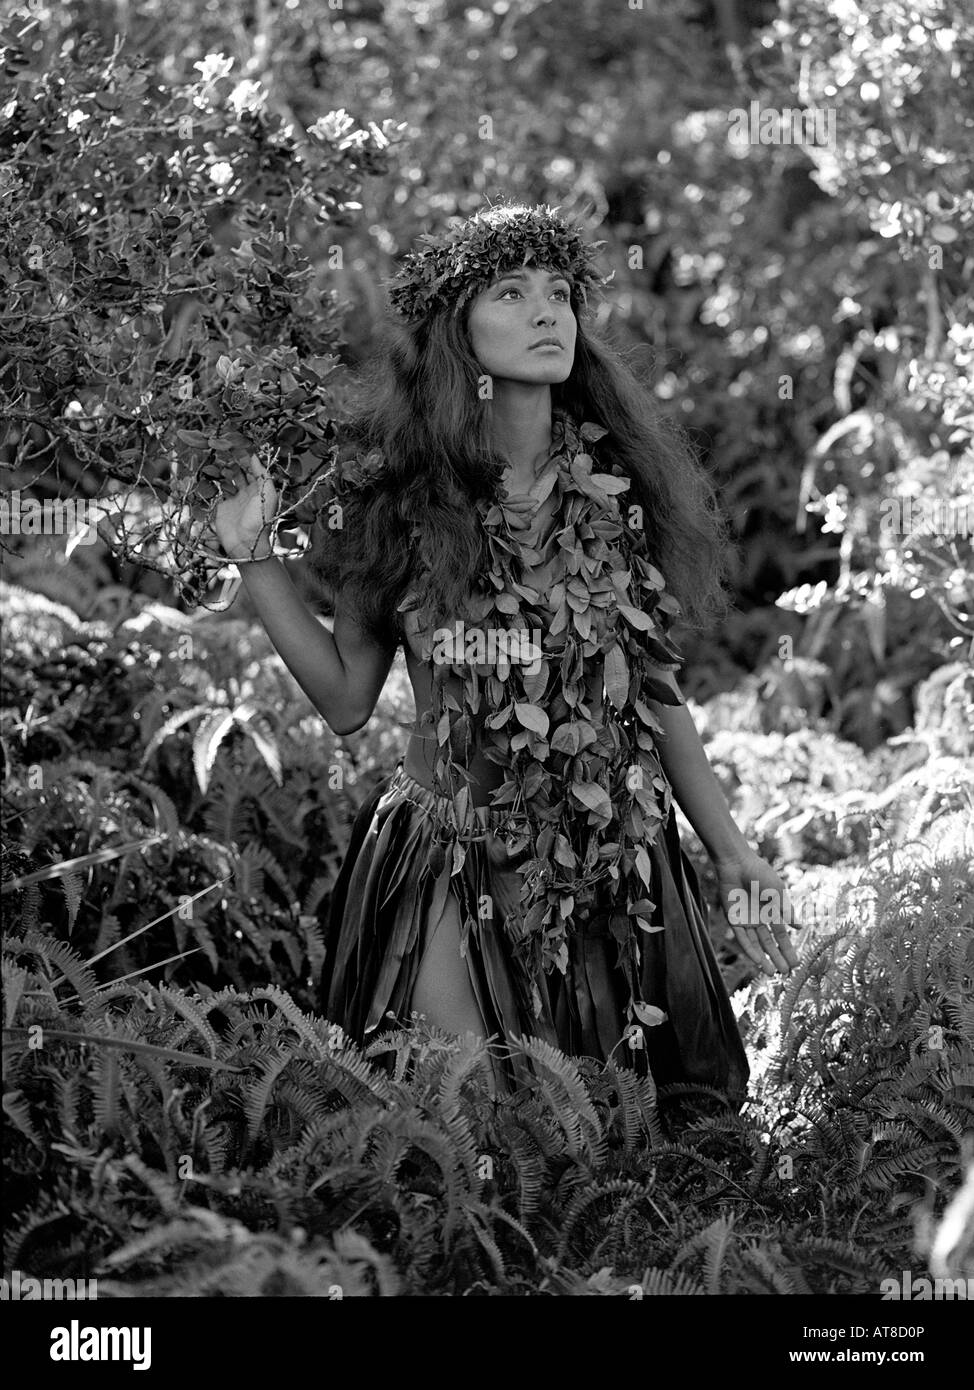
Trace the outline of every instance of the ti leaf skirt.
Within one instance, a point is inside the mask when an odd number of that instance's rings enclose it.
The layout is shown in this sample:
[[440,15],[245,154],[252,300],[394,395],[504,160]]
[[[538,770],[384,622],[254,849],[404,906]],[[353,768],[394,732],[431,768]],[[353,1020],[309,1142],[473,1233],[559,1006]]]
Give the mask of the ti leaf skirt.
[[[641,999],[666,1013],[666,1021],[653,1026],[632,1024],[625,1013],[630,995],[627,978],[617,963],[618,945],[609,930],[609,907],[598,909],[570,935],[568,968],[533,983],[516,957],[502,917],[480,919],[477,909],[497,872],[482,842],[470,846],[460,872],[450,877],[451,859],[438,873],[433,866],[433,821],[438,801],[448,811],[449,803],[405,773],[402,764],[376,788],[358,811],[328,911],[323,987],[323,1013],[361,1043],[369,1043],[386,1029],[408,1023],[412,994],[430,923],[438,921],[446,892],[456,894],[469,933],[465,956],[471,984],[489,1037],[537,1036],[573,1057],[609,1058],[652,1076],[657,1085],[694,1081],[721,1089],[738,1107],[745,1099],[750,1066],[710,939],[696,873],[682,849],[673,811],[648,849],[653,871],[654,922],[665,930],[639,934]],[[500,1064],[514,1086],[532,1078],[529,1065],[516,1057]],[[490,829],[499,824],[504,812],[481,806],[475,812]],[[643,1046],[630,1046],[634,1025]],[[534,1009],[538,993],[543,1007],[539,1018]]]

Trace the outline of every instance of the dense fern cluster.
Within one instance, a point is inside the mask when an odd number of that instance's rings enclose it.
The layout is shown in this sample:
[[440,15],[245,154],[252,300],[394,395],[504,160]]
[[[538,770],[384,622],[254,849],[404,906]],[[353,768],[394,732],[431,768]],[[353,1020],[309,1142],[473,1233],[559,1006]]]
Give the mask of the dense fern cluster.
[[[623,1066],[569,1058],[534,1039],[519,1042],[536,1080],[516,1096],[492,1100],[486,1044],[463,1044],[416,1022],[362,1050],[314,1010],[321,921],[348,814],[395,744],[397,711],[380,710],[375,729],[336,750],[268,658],[250,663],[240,627],[218,631],[152,606],[137,616],[139,661],[124,662],[135,627],[96,632],[68,613],[85,649],[105,643],[81,706],[70,688],[55,694],[24,654],[3,708],[10,836],[0,872],[8,929],[3,951],[6,1270],[99,1278],[99,1294],[503,1295],[878,1292],[881,1278],[924,1269],[924,1240],[964,1180],[964,1145],[974,1111],[974,897],[966,852],[921,836],[865,846],[830,868],[835,920],[806,924],[796,936],[802,964],[790,979],[748,980],[733,997],[752,1062],[752,1085],[742,1112],[705,1087],[657,1087]],[[826,737],[810,788],[823,798],[849,794]],[[927,803],[921,828],[964,815],[961,781]],[[176,660],[162,629],[178,620],[197,638],[193,656]],[[974,1234],[955,1239],[950,1271],[974,1275]],[[803,734],[773,753],[812,766],[816,744]],[[258,738],[242,726],[212,719],[250,704]],[[226,878],[199,910],[180,915],[180,900]],[[747,776],[760,786],[768,750],[755,738]],[[326,790],[334,764],[354,770],[342,792]],[[86,747],[104,720],[106,754]],[[250,674],[232,687],[231,664]]]
[[462,1044],[418,1023],[360,1051],[336,1026],[301,1011],[279,987],[189,991],[144,982],[101,985],[69,946],[31,928],[8,938],[5,951],[8,1267],[101,1278],[102,1293],[482,1293],[853,1292],[878,1293],[879,1279],[917,1266],[912,1219],[917,1210],[939,1211],[960,1182],[961,1137],[974,1109],[974,1013],[971,1002],[973,892],[947,863],[926,883],[902,874],[876,889],[875,910],[805,948],[801,970],[789,983],[752,984],[741,1007],[756,1074],[751,1099],[741,1114],[704,1087],[656,1087],[623,1067],[567,1058],[536,1039],[521,1041],[537,1081],[515,1098],[490,1099],[486,1044]]

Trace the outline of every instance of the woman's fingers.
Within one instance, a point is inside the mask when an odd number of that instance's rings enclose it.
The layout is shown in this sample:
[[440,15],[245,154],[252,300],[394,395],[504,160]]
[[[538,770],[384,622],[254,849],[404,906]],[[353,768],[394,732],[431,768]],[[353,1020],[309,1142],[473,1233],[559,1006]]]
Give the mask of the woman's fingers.
[[[778,944],[767,926],[761,925],[758,929],[758,940],[763,950],[776,969],[787,974],[790,968]],[[785,930],[783,926],[777,924],[774,928],[775,935]]]
[[746,927],[732,925],[732,932],[744,955],[758,968],[767,972],[768,964],[766,959],[758,947],[752,930]]
[[774,928],[783,955],[790,969],[798,965],[799,959],[789,933],[788,926]]
[[788,973],[799,961],[787,936],[787,925],[774,925],[774,938],[766,925],[748,926],[732,925],[732,931],[743,953],[751,962],[765,973],[770,974],[777,972]]

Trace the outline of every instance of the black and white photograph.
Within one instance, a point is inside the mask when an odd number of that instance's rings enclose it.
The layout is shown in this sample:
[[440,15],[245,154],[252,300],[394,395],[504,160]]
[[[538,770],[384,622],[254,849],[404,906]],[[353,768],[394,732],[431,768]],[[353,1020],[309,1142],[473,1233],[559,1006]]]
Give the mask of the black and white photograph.
[[[188,1374],[278,1369],[294,1336],[340,1338],[349,1366],[394,1346],[361,1300],[616,1298],[629,1345],[665,1324],[674,1366],[777,1375],[808,1361],[956,1373],[974,1263],[974,7],[961,0],[0,0],[0,907],[3,917],[3,1297],[6,1347],[27,1375],[67,1361],[93,1372]],[[463,1322],[411,1331],[425,1350],[463,1344]],[[490,1345],[528,1329],[503,1312]]]

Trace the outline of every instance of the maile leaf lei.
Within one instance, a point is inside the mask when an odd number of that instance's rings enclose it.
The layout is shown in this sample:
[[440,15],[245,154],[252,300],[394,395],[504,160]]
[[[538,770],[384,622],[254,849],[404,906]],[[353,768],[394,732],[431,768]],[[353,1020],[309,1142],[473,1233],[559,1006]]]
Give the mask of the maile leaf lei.
[[[490,571],[471,601],[465,621],[527,635],[540,630],[539,669],[531,675],[525,662],[499,660],[488,674],[463,660],[434,664],[431,722],[438,744],[435,777],[438,791],[451,797],[465,833],[444,824],[436,830],[438,842],[453,849],[453,874],[461,868],[468,843],[484,833],[469,816],[471,778],[465,766],[472,746],[505,771],[504,783],[492,793],[491,806],[510,808],[505,837],[510,853],[526,855],[518,867],[525,883],[518,920],[504,923],[530,973],[568,968],[567,933],[591,911],[601,885],[610,892],[610,927],[628,974],[638,963],[640,931],[659,930],[650,920],[651,859],[647,851],[670,809],[671,789],[659,761],[655,737],[664,734],[647,701],[681,703],[657,671],[679,669],[684,661],[666,634],[680,607],[651,561],[636,510],[619,506],[631,483],[619,467],[600,473],[589,447],[608,432],[594,422],[578,425],[560,410],[553,419],[553,450],[546,466],[555,501],[553,525],[537,548],[521,539],[533,503],[499,489],[499,499],[477,502],[488,547]],[[532,571],[553,572],[545,593],[531,586]],[[448,671],[462,679],[462,700],[445,685]],[[540,498],[547,496],[549,478],[543,471]]]

